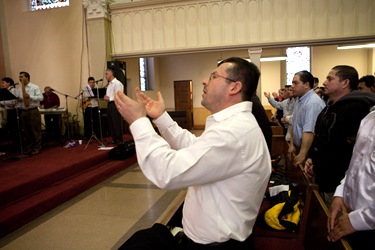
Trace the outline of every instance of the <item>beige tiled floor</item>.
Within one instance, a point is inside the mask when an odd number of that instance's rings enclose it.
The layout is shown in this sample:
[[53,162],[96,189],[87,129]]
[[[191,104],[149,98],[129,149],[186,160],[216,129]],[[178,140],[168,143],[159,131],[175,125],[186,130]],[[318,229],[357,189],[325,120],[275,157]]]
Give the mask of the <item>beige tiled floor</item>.
[[21,228],[0,240],[0,248],[6,250],[18,250],[25,249],[42,250],[46,249],[63,250],[67,249],[71,250],[92,249],[90,250],[116,249],[136,231],[152,226],[156,222],[161,221],[175,200],[181,199],[183,191],[170,191],[160,190],[145,178],[137,164],[136,164],[92,188]]

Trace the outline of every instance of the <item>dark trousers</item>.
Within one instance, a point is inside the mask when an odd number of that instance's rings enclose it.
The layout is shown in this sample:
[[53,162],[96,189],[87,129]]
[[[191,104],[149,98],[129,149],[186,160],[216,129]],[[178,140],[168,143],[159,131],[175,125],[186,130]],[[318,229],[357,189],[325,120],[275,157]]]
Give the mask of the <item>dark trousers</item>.
[[249,250],[253,249],[253,244],[251,238],[250,236],[249,238],[242,242],[231,239],[231,240],[222,243],[218,243],[206,244],[207,245],[196,243],[188,238],[185,244],[183,243],[180,249],[193,250],[210,250],[208,249],[217,250],[230,250],[234,249],[239,250]]
[[120,142],[122,142],[122,136],[123,120],[121,116],[116,107],[114,102],[109,102],[107,108],[108,127],[110,136],[111,136],[113,141]]
[[346,237],[348,242],[352,248],[354,250],[367,250],[374,249],[375,243],[375,230],[370,230],[366,231],[358,231]]
[[24,147],[23,147],[25,152],[29,151],[34,150],[40,151],[41,149],[42,136],[41,135],[41,116],[39,111],[36,107],[32,109],[28,110],[20,110],[20,116],[22,132],[22,139]]
[[84,137],[88,139],[91,137],[93,131],[97,137],[100,137],[99,120],[99,116],[98,107],[92,107],[94,108],[88,107],[87,107],[84,112]]
[[208,249],[219,250],[249,250],[253,249],[252,237],[250,237],[243,242],[232,240],[222,243],[214,243],[205,245],[196,243],[186,237],[182,234],[177,234],[178,237],[174,237],[166,226],[156,223],[150,228],[141,230],[132,235],[119,249],[130,250],[147,250],[145,249],[154,250],[158,249],[163,250],[204,250]]

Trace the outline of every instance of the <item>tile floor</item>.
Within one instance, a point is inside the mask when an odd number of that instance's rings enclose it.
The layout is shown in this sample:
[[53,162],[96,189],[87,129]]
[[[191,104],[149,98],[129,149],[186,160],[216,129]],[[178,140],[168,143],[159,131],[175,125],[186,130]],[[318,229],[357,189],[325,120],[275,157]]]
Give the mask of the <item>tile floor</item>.
[[156,222],[161,222],[164,218],[166,212],[173,203],[181,198],[185,190],[170,191],[160,190],[145,178],[138,165],[134,165],[90,189],[14,232],[0,239],[0,249],[9,250],[21,250],[25,249],[42,250],[52,249],[57,250],[83,250],[87,249],[94,250],[116,249],[135,232],[144,228],[150,227]]

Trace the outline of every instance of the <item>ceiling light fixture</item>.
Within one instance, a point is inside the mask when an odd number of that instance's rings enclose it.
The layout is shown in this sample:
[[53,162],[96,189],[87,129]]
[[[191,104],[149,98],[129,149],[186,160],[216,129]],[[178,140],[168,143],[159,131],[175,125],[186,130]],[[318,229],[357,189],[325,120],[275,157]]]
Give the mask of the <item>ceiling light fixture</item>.
[[375,48],[375,43],[368,43],[370,44],[365,44],[349,45],[338,45],[337,48],[338,50],[353,49],[370,48]]
[[280,56],[276,57],[268,57],[260,58],[260,61],[263,62],[278,61],[282,61],[287,59],[287,57],[285,56]]
[[[285,56],[278,56],[274,57],[268,57],[260,58],[260,61],[263,62],[278,61],[282,61],[287,59],[287,57]],[[248,61],[251,62],[251,59],[247,58],[244,59]],[[223,60],[219,59],[218,62],[219,63]]]

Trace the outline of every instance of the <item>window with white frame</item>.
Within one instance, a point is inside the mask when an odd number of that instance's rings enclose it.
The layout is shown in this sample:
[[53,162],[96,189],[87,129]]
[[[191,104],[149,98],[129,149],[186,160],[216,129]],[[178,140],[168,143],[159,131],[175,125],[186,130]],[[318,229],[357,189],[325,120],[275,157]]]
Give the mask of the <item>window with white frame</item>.
[[141,91],[146,91],[148,88],[148,84],[147,67],[147,62],[146,58],[139,58],[139,69],[140,83],[140,87]]
[[30,5],[31,11],[42,10],[54,8],[64,7],[69,6],[69,0],[30,0]]
[[310,60],[311,56],[310,47],[291,47],[286,49],[286,53],[287,57],[286,62],[287,84],[287,85],[291,85],[292,83],[293,78],[295,74],[296,73],[303,70],[311,71],[311,65]]

